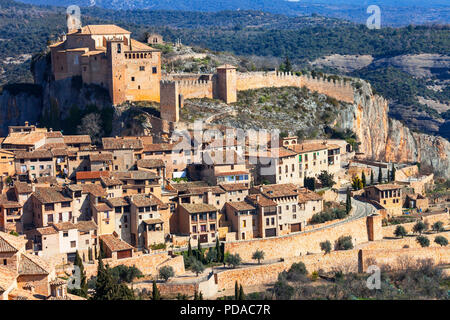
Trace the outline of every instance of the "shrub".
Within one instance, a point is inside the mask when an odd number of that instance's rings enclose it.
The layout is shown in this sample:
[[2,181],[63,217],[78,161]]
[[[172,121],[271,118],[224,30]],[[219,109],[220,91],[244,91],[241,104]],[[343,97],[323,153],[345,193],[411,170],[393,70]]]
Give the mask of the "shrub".
[[312,281],[316,281],[319,277],[319,275],[317,271],[313,271],[311,275],[311,279]]
[[400,237],[402,238],[407,235],[407,233],[406,229],[402,226],[398,225],[400,226],[397,226],[394,232],[394,233],[396,237]]
[[163,266],[159,271],[159,277],[165,281],[167,281],[176,274],[171,266]]
[[351,236],[342,236],[336,241],[335,248],[337,250],[348,250],[353,249],[353,245]]
[[253,254],[252,257],[253,260],[257,260],[259,265],[261,262],[261,260],[263,260],[265,255],[264,251],[260,250],[256,250]]
[[320,243],[321,250],[325,252],[325,254],[327,254],[331,252],[331,242],[328,240],[325,241]]
[[416,233],[422,234],[423,230],[424,232],[426,228],[426,226],[422,221],[418,221],[414,226],[413,228],[413,232]]
[[198,260],[194,260],[191,265],[190,267],[193,272],[196,273],[197,276],[205,270],[204,265],[199,261]]
[[444,225],[442,221],[439,221],[435,222],[432,226],[432,230],[436,232],[440,232],[444,231],[444,229],[443,225]]
[[292,297],[295,291],[293,287],[289,285],[286,281],[280,280],[278,281],[277,281],[274,287],[274,292],[277,299],[282,300],[290,300]]
[[166,244],[164,243],[160,243],[158,244],[154,244],[150,245],[150,247],[153,251],[154,250],[166,249]]
[[429,239],[425,236],[421,236],[423,235],[416,237],[416,241],[423,247],[427,247],[431,244],[430,243]]
[[287,280],[292,281],[298,281],[306,279],[307,271],[305,264],[302,262],[298,262],[300,263],[294,263],[285,275]]
[[142,277],[143,275],[141,271],[137,268],[134,266],[128,267],[130,266],[121,265],[119,265],[111,269],[111,274],[119,283],[122,282],[130,283],[136,278]]
[[436,236],[435,240],[433,241],[437,244],[441,246],[446,246],[448,245],[448,241],[445,237],[441,236]]
[[236,268],[238,266],[242,263],[242,260],[239,254],[229,254],[226,260],[226,264],[227,264],[233,267],[231,268]]

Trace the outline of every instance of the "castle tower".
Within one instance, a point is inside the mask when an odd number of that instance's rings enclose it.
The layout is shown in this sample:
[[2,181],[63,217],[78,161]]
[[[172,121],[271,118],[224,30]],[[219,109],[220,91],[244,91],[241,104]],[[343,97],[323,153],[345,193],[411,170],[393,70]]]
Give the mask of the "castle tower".
[[182,108],[183,98],[179,93],[178,82],[174,81],[166,81],[162,80],[164,81],[160,81],[160,116],[162,120],[173,122],[179,122],[179,112],[181,106]]
[[125,90],[126,92],[126,84],[125,61],[124,52],[125,48],[123,40],[108,40],[107,43],[107,50],[106,54],[108,61],[108,87],[112,104],[115,105],[120,104],[126,101]]
[[233,103],[237,101],[236,77],[236,67],[229,65],[224,65],[217,68],[217,82],[218,98],[228,103]]
[[368,237],[369,241],[374,241],[381,240],[383,239],[382,222],[382,216],[378,214],[373,214],[367,217],[367,225]]

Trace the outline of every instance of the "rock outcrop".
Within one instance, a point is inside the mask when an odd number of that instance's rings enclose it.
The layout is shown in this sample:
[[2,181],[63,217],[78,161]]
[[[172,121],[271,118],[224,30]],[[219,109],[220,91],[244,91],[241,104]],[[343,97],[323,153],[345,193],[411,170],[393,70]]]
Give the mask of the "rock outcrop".
[[355,93],[355,103],[353,107],[353,114],[346,112],[341,115],[342,127],[353,130],[356,134],[361,142],[360,151],[370,158],[388,161],[405,162],[420,162],[422,166],[431,168],[436,176],[440,177],[450,178],[450,144],[448,140],[438,136],[432,136],[425,134],[413,132],[399,121],[388,117],[389,108],[387,100],[382,97],[377,95],[373,95],[370,84],[362,81],[363,87]]

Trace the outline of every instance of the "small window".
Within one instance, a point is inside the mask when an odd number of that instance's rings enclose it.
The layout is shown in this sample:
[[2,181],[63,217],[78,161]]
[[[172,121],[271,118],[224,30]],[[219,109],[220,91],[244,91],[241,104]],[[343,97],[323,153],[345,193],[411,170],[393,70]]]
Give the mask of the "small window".
[[76,241],[72,241],[70,242],[71,248],[75,248],[76,246]]
[[139,69],[141,71],[145,71],[145,66],[140,66]]
[[155,74],[157,73],[157,67],[152,67],[152,73]]
[[135,81],[135,77],[131,77],[131,81]]
[[5,265],[6,267],[7,263],[7,259],[3,259],[3,265]]
[[68,237],[68,232],[63,232],[63,237]]

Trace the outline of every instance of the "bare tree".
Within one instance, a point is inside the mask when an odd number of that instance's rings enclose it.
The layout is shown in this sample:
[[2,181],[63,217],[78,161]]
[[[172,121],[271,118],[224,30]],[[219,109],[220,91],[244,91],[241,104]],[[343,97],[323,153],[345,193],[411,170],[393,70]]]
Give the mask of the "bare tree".
[[81,134],[89,135],[94,143],[100,143],[103,132],[102,127],[102,122],[99,114],[97,113],[90,113],[88,114],[82,118],[81,123],[77,128],[78,133]]

